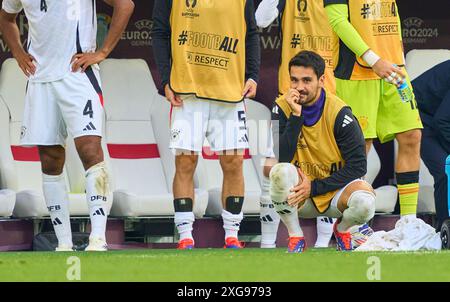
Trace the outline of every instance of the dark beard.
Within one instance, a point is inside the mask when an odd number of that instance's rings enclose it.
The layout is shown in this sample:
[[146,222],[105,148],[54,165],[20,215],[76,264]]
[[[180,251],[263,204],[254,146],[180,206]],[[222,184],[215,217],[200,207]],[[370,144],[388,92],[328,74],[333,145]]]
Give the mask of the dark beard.
[[305,101],[300,103],[300,105],[305,106],[306,106],[314,101],[317,97],[318,93],[316,92],[311,98],[307,98]]

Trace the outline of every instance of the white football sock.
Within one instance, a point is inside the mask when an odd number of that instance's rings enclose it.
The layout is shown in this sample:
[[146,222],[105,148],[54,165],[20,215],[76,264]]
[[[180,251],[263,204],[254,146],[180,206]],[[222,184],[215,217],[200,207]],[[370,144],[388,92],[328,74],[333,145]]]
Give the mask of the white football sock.
[[225,232],[225,239],[231,237],[239,238],[238,237],[238,232],[240,228],[240,224],[243,218],[243,214],[242,210],[239,214],[233,214],[229,212],[224,209],[222,209],[223,228],[224,228]]
[[54,176],[43,174],[43,190],[46,203],[59,245],[64,245],[70,248],[73,247],[70,221],[69,204],[69,200],[65,180],[63,174]]
[[299,183],[298,171],[294,165],[287,163],[279,163],[272,168],[270,174],[270,195],[276,211],[287,228],[290,237],[303,237],[303,233],[300,226],[299,221],[297,206],[293,207],[289,206],[287,202],[287,197],[291,194],[290,189]]
[[107,171],[104,162],[102,162],[93,166],[86,171],[86,196],[90,214],[91,226],[91,231],[90,238],[96,237],[105,240],[106,227],[107,221],[107,212],[106,205],[109,192],[109,183]]
[[275,248],[276,244],[277,234],[280,220],[280,216],[277,214],[271,199],[269,189],[270,191],[270,181],[268,177],[264,177],[262,183],[262,194],[260,202],[260,211],[261,233],[261,248]]
[[175,224],[181,240],[189,238],[189,239],[193,239],[192,232],[193,228],[193,224],[195,220],[195,216],[194,216],[193,212],[175,212],[174,222]]
[[347,203],[348,208],[344,210],[341,222],[337,226],[338,232],[344,233],[348,231],[351,226],[364,224],[374,217],[375,209],[375,195],[369,191],[359,190],[352,193]]
[[319,216],[316,221],[317,225],[317,237],[316,242],[314,247],[316,248],[327,247],[329,246],[329,242],[333,233],[333,227],[334,219],[323,216]]

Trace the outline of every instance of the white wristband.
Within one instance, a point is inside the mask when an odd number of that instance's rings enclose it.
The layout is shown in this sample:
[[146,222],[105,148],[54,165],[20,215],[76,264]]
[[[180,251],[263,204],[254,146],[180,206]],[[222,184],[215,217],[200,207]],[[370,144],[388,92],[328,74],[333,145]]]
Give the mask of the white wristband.
[[380,58],[376,53],[369,49],[366,53],[363,54],[362,59],[371,67],[373,67],[377,62]]

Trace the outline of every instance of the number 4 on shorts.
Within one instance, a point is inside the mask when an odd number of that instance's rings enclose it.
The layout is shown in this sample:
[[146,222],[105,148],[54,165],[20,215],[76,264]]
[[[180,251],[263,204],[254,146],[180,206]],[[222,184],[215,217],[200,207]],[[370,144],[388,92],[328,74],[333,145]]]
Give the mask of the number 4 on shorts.
[[83,111],[83,115],[89,115],[90,118],[94,118],[93,117],[92,101],[88,100],[85,107]]
[[46,0],[41,0],[40,9],[42,11],[48,12],[47,11],[47,5]]

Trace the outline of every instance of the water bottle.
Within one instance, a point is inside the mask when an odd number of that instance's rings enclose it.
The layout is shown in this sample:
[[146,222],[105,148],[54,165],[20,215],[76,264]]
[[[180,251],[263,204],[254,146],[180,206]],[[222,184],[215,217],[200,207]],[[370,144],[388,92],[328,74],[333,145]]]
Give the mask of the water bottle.
[[[405,102],[409,102],[413,100],[413,93],[411,88],[407,83],[406,79],[403,79],[401,85],[396,87],[399,94],[401,101],[407,103]],[[394,64],[393,65],[393,66],[398,68],[398,65]]]
[[[447,185],[448,187],[448,199],[447,201],[449,204],[450,200],[450,155],[449,155],[446,160],[445,173],[446,171],[448,181]],[[450,216],[450,204],[449,206],[449,218]]]
[[400,98],[402,102],[411,102],[413,99],[413,93],[411,87],[407,84],[406,80],[403,80],[402,84],[399,86],[397,86],[397,90],[399,94]]

